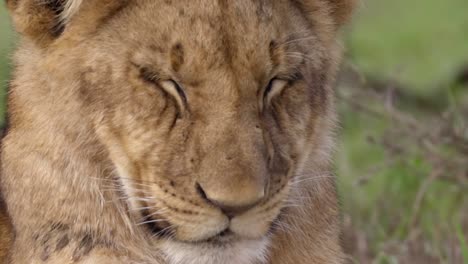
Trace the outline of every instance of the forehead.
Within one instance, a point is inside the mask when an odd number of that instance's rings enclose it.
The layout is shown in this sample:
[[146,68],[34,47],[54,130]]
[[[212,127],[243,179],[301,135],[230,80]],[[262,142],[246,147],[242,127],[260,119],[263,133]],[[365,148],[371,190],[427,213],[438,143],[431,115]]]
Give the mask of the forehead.
[[[257,0],[187,0],[169,1],[140,0],[134,2],[134,7],[130,10],[140,18],[139,22],[145,23],[145,28],[150,28],[154,26],[161,30],[170,30],[173,34],[192,39],[196,41],[202,37],[204,41],[214,33],[219,34],[221,30],[234,35],[258,33],[259,28],[265,29],[275,27],[271,24],[273,16],[273,1]],[[138,19],[133,20],[138,23]]]
[[[295,17],[282,12],[285,8],[281,6],[283,1],[249,0],[163,0],[158,1],[150,0],[139,0],[132,3],[120,22],[125,24],[126,31],[131,31],[132,38],[128,41],[133,41],[137,50],[149,49],[163,53],[169,53],[174,46],[183,51],[185,63],[200,67],[210,67],[229,64],[233,66],[238,64],[244,67],[253,62],[269,58],[271,54],[270,45],[275,42],[279,42],[300,29],[299,23],[286,17]],[[253,68],[257,65],[249,65]]]

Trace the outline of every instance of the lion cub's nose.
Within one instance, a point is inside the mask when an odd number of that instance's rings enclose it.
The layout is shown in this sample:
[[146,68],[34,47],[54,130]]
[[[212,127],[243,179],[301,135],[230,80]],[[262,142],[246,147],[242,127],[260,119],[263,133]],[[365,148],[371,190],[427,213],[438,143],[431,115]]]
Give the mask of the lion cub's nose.
[[256,205],[260,200],[264,198],[265,194],[265,189],[263,185],[256,185],[242,186],[242,188],[219,188],[219,186],[213,186],[213,188],[209,188],[209,186],[202,186],[201,184],[197,184],[197,190],[200,196],[207,201],[212,204],[219,208],[230,218],[240,214],[250,209]]

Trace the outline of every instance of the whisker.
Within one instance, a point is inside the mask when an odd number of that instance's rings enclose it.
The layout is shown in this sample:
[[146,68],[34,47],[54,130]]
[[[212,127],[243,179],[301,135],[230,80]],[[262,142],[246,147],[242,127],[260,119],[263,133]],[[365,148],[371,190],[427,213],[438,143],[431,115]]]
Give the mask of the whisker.
[[173,225],[171,225],[167,227],[154,234],[153,237],[157,237],[164,233],[165,232],[169,230],[174,228],[175,226]]
[[278,44],[281,46],[285,46],[289,44],[301,41],[313,40],[317,38],[314,36],[309,36],[307,37],[303,37],[290,40],[289,40]]
[[325,176],[316,176],[308,178],[297,179],[293,179],[295,180],[289,182],[290,185],[297,185],[297,184],[311,181],[315,181],[323,179],[333,179],[336,177],[332,176],[328,176],[324,175]]
[[146,220],[150,217],[161,214],[170,210],[167,208],[162,208],[160,209],[159,209],[155,212],[152,213],[148,215],[146,215],[138,220],[137,222],[145,221]]
[[313,172],[304,173],[298,174],[292,174],[291,177],[295,177],[308,176],[325,175],[334,175],[334,172],[332,171],[315,171]]
[[[116,178],[114,179],[105,178],[91,177],[90,178],[98,181],[111,182],[116,183],[122,185],[121,181],[122,179],[125,180],[132,182],[135,184],[139,184],[143,185],[147,187],[152,186],[147,184],[157,184],[157,182],[153,181],[142,180],[138,179],[132,179],[132,178],[116,176]],[[146,185],[143,184],[147,183],[146,184]]]
[[157,199],[156,197],[127,197],[127,200],[141,201],[148,202],[153,201]]
[[275,221],[277,222],[273,222],[273,227],[274,229],[288,233],[291,233],[293,230],[290,225],[281,221]]
[[136,225],[139,226],[152,223],[165,222],[166,220],[161,219],[157,219],[155,220],[151,220],[137,223]]
[[147,206],[149,207],[144,207],[130,208],[130,211],[140,211],[149,210],[157,208],[156,206]]
[[294,58],[306,60],[310,62],[318,62],[316,58],[311,57],[306,54],[297,52],[286,52],[285,55],[288,58]]

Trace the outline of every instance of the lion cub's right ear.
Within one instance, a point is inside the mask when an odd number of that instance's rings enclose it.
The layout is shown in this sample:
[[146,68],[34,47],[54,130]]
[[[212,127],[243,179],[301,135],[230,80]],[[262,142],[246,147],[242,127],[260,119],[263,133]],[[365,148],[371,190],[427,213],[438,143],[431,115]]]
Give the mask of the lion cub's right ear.
[[102,22],[102,19],[122,6],[128,0],[6,0],[7,6],[9,10],[16,30],[24,36],[29,38],[37,43],[41,46],[46,46],[55,40],[59,38],[70,29],[70,31],[80,29],[78,33],[96,28],[97,24]]

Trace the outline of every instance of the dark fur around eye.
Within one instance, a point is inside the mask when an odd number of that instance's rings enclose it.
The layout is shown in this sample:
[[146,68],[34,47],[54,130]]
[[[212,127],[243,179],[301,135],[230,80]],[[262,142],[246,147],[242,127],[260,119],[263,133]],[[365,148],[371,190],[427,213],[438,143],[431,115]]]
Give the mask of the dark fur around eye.
[[152,83],[157,84],[160,80],[159,76],[154,73],[154,72],[149,69],[145,67],[141,67],[140,70],[140,76],[144,81]]

